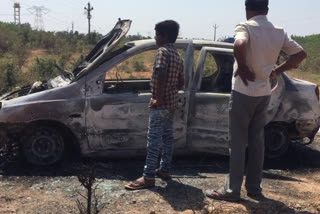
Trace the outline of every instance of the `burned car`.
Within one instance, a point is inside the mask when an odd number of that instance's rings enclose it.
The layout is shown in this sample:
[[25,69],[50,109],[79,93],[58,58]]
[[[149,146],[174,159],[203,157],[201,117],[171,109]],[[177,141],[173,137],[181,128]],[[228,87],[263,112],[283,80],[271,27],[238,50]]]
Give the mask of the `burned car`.
[[[155,40],[151,39],[128,42],[122,47],[117,47],[120,41],[127,33],[131,24],[131,20],[119,20],[112,31],[103,38],[93,49],[79,66],[72,71],[43,83],[37,83],[32,86],[1,96],[0,123],[0,144],[2,149],[7,148],[14,144],[18,145],[27,161],[37,165],[50,165],[59,161],[67,154],[78,153],[88,157],[126,157],[144,155],[146,148],[146,139],[149,113],[148,104],[151,97],[150,86],[150,79],[143,78],[137,79],[123,78],[121,71],[128,73],[125,61],[140,54],[152,55],[157,48]],[[234,59],[233,54],[233,45],[228,43],[199,40],[187,40],[179,39],[175,45],[184,58],[184,71],[185,79],[184,90],[179,91],[179,104],[175,116],[175,155],[185,155],[201,152],[228,155],[229,134],[228,129],[228,112]],[[290,78],[287,74],[282,74],[275,82],[276,87],[272,96],[268,112],[268,123],[265,134],[267,155],[275,157],[285,152],[290,141],[309,138],[307,143],[311,143],[319,127],[320,110],[319,105],[319,91],[317,85],[304,81]],[[207,72],[214,67],[207,66],[206,62],[209,58],[215,62],[214,72]],[[108,78],[108,73],[116,73],[116,78]]]

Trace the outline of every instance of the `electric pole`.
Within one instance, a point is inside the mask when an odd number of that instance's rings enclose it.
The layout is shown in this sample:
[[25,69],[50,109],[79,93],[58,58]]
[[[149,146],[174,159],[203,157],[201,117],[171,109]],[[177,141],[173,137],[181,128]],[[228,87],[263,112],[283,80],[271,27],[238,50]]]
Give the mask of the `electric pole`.
[[20,25],[20,10],[21,6],[20,8],[20,3],[14,3],[14,21],[15,25]]
[[49,9],[48,9],[43,6],[33,6],[32,8],[28,8],[28,10],[31,14],[35,15],[35,21],[34,26],[36,30],[44,30],[43,14],[47,14],[49,11]]
[[214,41],[216,41],[216,31],[218,27],[216,24],[213,26],[214,30]]
[[91,7],[90,2],[87,3],[88,7],[84,7],[84,8],[87,12],[88,26],[88,31],[89,41],[90,39],[90,31],[91,27],[90,20],[92,18],[91,11],[95,8]]

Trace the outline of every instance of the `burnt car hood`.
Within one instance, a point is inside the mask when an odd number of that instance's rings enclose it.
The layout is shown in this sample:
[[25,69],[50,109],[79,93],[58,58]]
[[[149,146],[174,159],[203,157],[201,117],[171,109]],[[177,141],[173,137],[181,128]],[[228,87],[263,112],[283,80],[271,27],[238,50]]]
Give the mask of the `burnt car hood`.
[[121,20],[119,19],[113,29],[100,40],[85,58],[72,72],[64,71],[62,69],[62,74],[56,77],[42,82],[38,81],[30,85],[20,88],[0,96],[0,101],[14,98],[31,94],[49,89],[66,86],[70,84],[70,83],[79,79],[100,65],[108,59],[108,57],[112,51],[119,43],[122,40],[129,30],[132,22],[131,20]]
[[75,77],[75,79],[79,79],[80,78],[100,65],[108,58],[108,56],[114,48],[118,45],[122,38],[126,35],[130,28],[132,20],[121,20],[119,19],[114,28],[105,36],[100,40],[86,57],[83,62],[80,63],[72,72]]

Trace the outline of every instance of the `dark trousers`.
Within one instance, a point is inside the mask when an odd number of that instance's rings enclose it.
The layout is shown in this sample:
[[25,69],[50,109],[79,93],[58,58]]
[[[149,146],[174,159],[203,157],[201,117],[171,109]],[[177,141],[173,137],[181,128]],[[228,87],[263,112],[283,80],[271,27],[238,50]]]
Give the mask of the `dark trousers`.
[[230,138],[231,136],[229,152],[230,150],[229,175],[226,180],[225,189],[228,192],[239,196],[243,179],[244,171],[246,148],[248,153],[247,171],[246,176],[245,186],[248,192],[253,193],[260,193],[262,190],[261,186],[262,174],[264,159],[264,127],[266,124],[266,118],[268,105],[270,100],[270,96],[253,97],[245,95],[235,91],[232,91],[231,95],[229,117]]

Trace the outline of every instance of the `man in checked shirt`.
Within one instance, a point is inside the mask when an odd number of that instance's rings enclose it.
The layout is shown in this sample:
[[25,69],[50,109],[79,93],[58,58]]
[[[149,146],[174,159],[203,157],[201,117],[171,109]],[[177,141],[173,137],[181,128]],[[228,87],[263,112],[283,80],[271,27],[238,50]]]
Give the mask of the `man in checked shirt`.
[[[173,125],[173,120],[174,112],[177,106],[178,94],[178,90],[182,89],[184,85],[183,60],[173,44],[176,40],[179,32],[179,24],[172,20],[166,20],[155,25],[156,37],[155,35],[156,42],[159,48],[154,63],[153,72],[150,85],[152,93],[152,97],[149,104],[150,110],[148,133],[147,152],[146,163],[144,167],[143,176],[130,183],[125,186],[126,189],[133,190],[148,188],[155,186],[155,175],[156,175],[163,179],[171,179],[170,170],[174,146]],[[161,152],[160,168],[158,170],[158,158]]]

